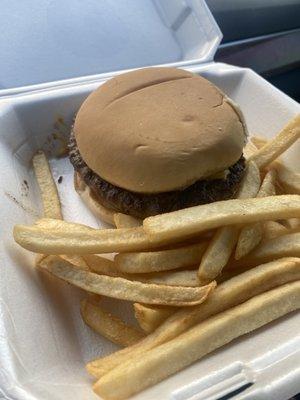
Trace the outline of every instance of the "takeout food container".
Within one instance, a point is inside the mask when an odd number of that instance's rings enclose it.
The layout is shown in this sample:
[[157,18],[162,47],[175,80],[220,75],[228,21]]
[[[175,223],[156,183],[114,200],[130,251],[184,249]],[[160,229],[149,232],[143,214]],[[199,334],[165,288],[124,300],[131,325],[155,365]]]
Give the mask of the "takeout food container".
[[[155,64],[175,65],[203,75],[217,85],[243,109],[250,133],[270,138],[300,109],[299,105],[250,70],[212,62],[213,55],[221,39],[221,34],[205,4],[195,0],[106,2],[52,1],[46,0],[38,2],[27,0],[21,3],[15,0],[3,7],[8,16],[4,21],[12,34],[10,50],[5,46],[4,39],[0,38],[0,53],[6,57],[7,63],[2,63],[0,102],[0,172],[1,201],[0,254],[1,269],[0,292],[1,331],[0,354],[0,392],[4,398],[21,400],[97,399],[91,388],[91,380],[84,368],[85,362],[116,349],[115,345],[100,337],[83,324],[79,312],[79,302],[83,295],[81,291],[33,268],[34,255],[22,249],[12,241],[13,224],[33,222],[40,213],[39,193],[31,167],[31,158],[37,149],[42,148],[53,157],[51,164],[60,195],[65,219],[95,226],[104,226],[85,207],[73,189],[73,170],[67,159],[61,156],[74,114],[86,96],[108,78],[122,69]],[[134,397],[141,400],[168,399],[172,400],[229,399],[287,399],[300,391],[300,315],[294,313],[241,338],[211,354],[190,367]],[[299,140],[284,156],[288,166],[300,171]],[[130,305],[107,299],[107,307],[131,319]],[[26,26],[26,18],[17,19],[29,10],[33,20]],[[22,65],[18,63],[18,49],[24,58]],[[23,46],[27,36],[29,46]],[[12,14],[16,20],[8,22]],[[40,28],[41,36],[35,33]]]

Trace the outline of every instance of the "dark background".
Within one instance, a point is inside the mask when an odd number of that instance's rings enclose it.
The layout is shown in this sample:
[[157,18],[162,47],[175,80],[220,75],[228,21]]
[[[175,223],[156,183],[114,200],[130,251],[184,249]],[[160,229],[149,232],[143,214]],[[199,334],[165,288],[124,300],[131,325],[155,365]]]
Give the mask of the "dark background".
[[208,5],[212,12],[224,36],[221,45],[216,54],[215,60],[244,67],[250,67],[264,77],[274,85],[299,102],[300,98],[300,0],[207,0]]

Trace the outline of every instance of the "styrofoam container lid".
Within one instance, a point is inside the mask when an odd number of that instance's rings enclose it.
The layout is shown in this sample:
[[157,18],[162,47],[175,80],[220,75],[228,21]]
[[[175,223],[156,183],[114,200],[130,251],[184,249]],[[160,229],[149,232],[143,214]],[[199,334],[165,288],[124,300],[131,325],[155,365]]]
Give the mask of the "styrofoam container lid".
[[171,64],[176,66],[211,61],[222,37],[221,33],[204,0],[62,0],[2,0],[1,5],[0,48],[0,96],[41,88],[54,81],[62,81],[117,71],[151,65]]

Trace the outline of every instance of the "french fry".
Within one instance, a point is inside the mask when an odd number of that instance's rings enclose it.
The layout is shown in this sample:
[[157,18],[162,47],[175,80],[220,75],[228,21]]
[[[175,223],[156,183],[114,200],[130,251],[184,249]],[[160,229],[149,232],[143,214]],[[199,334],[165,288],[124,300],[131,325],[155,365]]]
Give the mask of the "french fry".
[[171,307],[165,306],[163,307],[147,305],[138,303],[134,303],[133,307],[134,307],[135,316],[141,328],[147,333],[151,333],[160,325],[171,315],[176,311],[176,307]]
[[248,267],[257,265],[261,263],[270,261],[278,258],[287,257],[300,257],[300,232],[298,233],[294,233],[283,235],[267,241],[263,242],[250,253],[248,255],[237,261],[230,262],[228,266],[230,268],[238,268],[246,266]]
[[267,139],[260,136],[254,136],[250,137],[250,139],[253,144],[256,148],[257,149],[259,149],[266,145],[268,142],[268,140]]
[[256,296],[242,304],[221,313],[203,322],[169,342],[147,352],[143,356],[122,364],[100,379],[93,387],[94,391],[103,398],[109,400],[122,400],[162,380],[172,374],[186,367],[207,354],[241,336],[257,329],[291,312],[300,308],[300,281],[287,284]]
[[[259,136],[254,136],[250,138],[250,139],[253,145],[259,150],[269,142],[269,140],[263,137]],[[281,164],[281,160],[280,158],[276,158],[276,159],[266,166],[266,170],[268,170],[274,168],[278,165]]]
[[142,220],[132,217],[132,216],[120,213],[115,213],[113,217],[115,226],[118,228],[132,228],[137,227],[142,225]]
[[67,261],[78,268],[84,270],[88,271],[89,269],[88,265],[82,257],[78,255],[60,255],[60,256],[62,259]]
[[63,220],[48,218],[42,218],[40,219],[35,221],[34,226],[38,227],[47,231],[50,230],[60,230],[63,232],[67,230],[80,233],[84,232],[88,232],[99,231],[98,229],[90,227],[89,226],[77,223],[67,222]]
[[145,352],[163,343],[171,340],[196,324],[218,313],[235,306],[265,291],[300,278],[300,258],[284,258],[255,267],[228,280],[218,286],[203,304],[190,308],[185,308],[172,315],[158,328],[139,343],[131,347],[117,352],[101,359],[95,360],[87,364],[87,371],[94,376],[99,378],[120,364],[133,358],[143,356]]
[[82,257],[88,266],[91,271],[102,275],[106,275],[114,277],[116,277],[121,276],[119,272],[116,268],[115,264],[112,260],[96,255],[84,255]]
[[40,190],[42,199],[43,209],[43,213],[45,217],[52,218],[62,219],[62,215],[60,202],[56,185],[52,176],[49,164],[44,152],[38,151],[33,158],[33,166]]
[[133,279],[143,282],[158,284],[162,284],[170,286],[178,286],[195,287],[202,286],[198,279],[197,270],[183,270],[181,271],[169,271],[161,272],[146,274],[125,274],[130,277],[130,276],[134,277]]
[[200,286],[196,271],[194,270],[185,270],[181,271],[163,272],[144,274],[129,274],[120,272],[116,267],[116,265],[113,261],[103,257],[95,255],[87,255],[82,257],[85,261],[91,271],[98,273],[102,275],[106,275],[114,277],[121,277],[127,279],[146,283],[161,284],[169,286],[182,286],[195,287]]
[[245,256],[252,251],[255,247],[259,245],[263,237],[263,226],[259,221],[250,225],[247,225],[242,228],[239,235],[235,252],[235,259],[239,260],[241,258]]
[[289,218],[300,217],[300,195],[282,195],[251,199],[235,199],[208,204],[147,218],[144,223],[145,233],[142,227],[126,229],[105,229],[101,230],[81,228],[73,229],[77,225],[61,221],[65,225],[65,229],[44,229],[37,226],[29,226],[15,225],[14,234],[15,241],[25,248],[34,252],[48,254],[90,254],[133,251],[149,249],[180,241],[184,237],[195,235],[206,230],[215,228],[223,225]]
[[140,340],[145,336],[142,332],[133,327],[128,325],[123,321],[119,318],[113,315],[102,309],[100,305],[95,303],[93,300],[85,299],[81,301],[81,316],[85,323],[89,326],[95,331],[108,339],[112,342],[123,347],[131,346],[136,343]]
[[266,173],[266,174],[259,190],[256,197],[263,198],[261,197],[274,196],[276,195],[276,181],[277,175],[275,170],[271,170]]
[[276,168],[279,184],[283,189],[285,193],[290,194],[300,194],[300,174],[294,172],[281,163],[277,163],[275,168]]
[[92,254],[109,253],[123,251],[136,251],[157,248],[158,244],[152,244],[148,238],[142,227],[125,229],[95,229],[77,224],[60,221],[61,225],[59,228],[46,229],[39,226],[27,226],[17,225],[14,229],[14,235],[15,241],[28,250],[35,252],[47,254]]
[[283,222],[290,232],[292,232],[290,231],[296,232],[300,230],[300,218],[291,218],[289,219],[283,221]]
[[92,293],[102,295],[119,299],[150,304],[156,304],[178,306],[186,306],[198,304],[205,300],[210,293],[215,288],[215,283],[206,286],[198,287],[180,287],[151,284],[127,280],[123,278],[100,275],[75,268],[70,263],[55,256],[50,256],[40,262],[40,266],[45,269],[53,275],[82,289]]
[[[36,225],[43,227],[47,229],[50,227],[59,227],[64,224],[62,220],[62,215],[60,202],[56,185],[53,178],[47,158],[43,152],[38,152],[33,158],[33,165],[40,190],[42,198],[44,213],[45,217],[35,222]],[[61,257],[72,263],[74,265],[83,270],[88,270],[88,267],[82,258],[77,255],[61,255]],[[36,261],[37,267],[45,255],[41,255]]]
[[[236,245],[238,237],[238,229],[234,226],[229,226],[218,229],[216,232],[203,255],[199,268],[198,274],[200,282],[208,282],[214,279],[220,273],[227,263]],[[260,173],[255,163],[251,162],[247,166],[246,172],[237,194],[237,198],[241,199],[255,197],[259,189],[261,181],[260,177]]]
[[227,226],[217,230],[213,238],[209,244],[203,256],[199,266],[198,275],[199,281],[203,284],[211,281],[217,277],[228,262],[237,242],[238,234],[238,228],[234,226]]
[[265,240],[269,240],[279,236],[281,236],[289,233],[289,230],[283,225],[275,221],[266,221],[263,225],[263,239]]
[[[44,218],[41,219],[35,222],[36,225],[43,227],[47,229],[50,227],[59,227],[64,224],[62,220],[62,215],[60,202],[56,185],[53,178],[48,161],[44,153],[40,150],[33,158],[33,164],[35,173],[41,193],[44,212]],[[77,267],[84,270],[88,270],[88,267],[82,258],[77,255],[62,255],[60,256],[70,262]],[[45,255],[41,254],[36,260],[36,265],[37,267],[45,256]]]
[[[240,231],[235,253],[235,257],[237,260],[248,254],[252,250],[261,242],[263,235],[263,225],[259,222],[257,222],[252,224],[244,226]],[[276,194],[276,173],[273,169],[267,172],[267,173],[257,194],[256,197],[261,198],[261,197],[272,196]]]
[[260,173],[258,168],[256,164],[252,161],[250,161],[247,165],[247,166],[244,177],[241,183],[238,191],[236,195],[237,200],[238,199],[245,199],[252,198],[256,196],[260,188],[261,182]]
[[207,245],[207,242],[202,242],[172,249],[151,252],[123,253],[116,255],[115,260],[117,267],[121,272],[132,273],[147,273],[157,271],[162,271],[188,267],[199,263]]
[[247,161],[257,150],[257,148],[250,140],[250,142],[248,141],[243,150],[243,153]]
[[300,218],[288,218],[290,219],[286,219],[280,220],[280,223],[285,226],[288,230],[290,232],[291,232],[299,230],[300,226]]
[[155,216],[146,218],[144,221],[143,226],[150,240],[154,243],[163,240],[173,240],[198,234],[206,230],[236,224],[243,224],[262,221],[282,219],[295,217],[300,218],[300,195],[280,195],[261,198],[239,199],[235,199],[211,203]]
[[[35,225],[46,230],[49,229],[64,229],[65,225],[65,223],[63,220],[50,218],[41,218],[35,222]],[[89,269],[87,265],[80,255],[70,254],[68,255],[61,255],[59,256],[68,261],[72,264],[83,270],[87,270]],[[69,223],[69,225],[71,224],[74,230],[78,229],[78,226],[81,232],[81,229],[93,230],[93,228],[78,224],[73,224]],[[42,254],[36,259],[36,266],[38,266],[39,265],[41,260],[45,258],[48,255]]]
[[260,169],[265,168],[269,164],[276,159],[285,151],[296,141],[300,138],[300,114],[298,114],[271,140],[269,141],[248,159],[255,162]]

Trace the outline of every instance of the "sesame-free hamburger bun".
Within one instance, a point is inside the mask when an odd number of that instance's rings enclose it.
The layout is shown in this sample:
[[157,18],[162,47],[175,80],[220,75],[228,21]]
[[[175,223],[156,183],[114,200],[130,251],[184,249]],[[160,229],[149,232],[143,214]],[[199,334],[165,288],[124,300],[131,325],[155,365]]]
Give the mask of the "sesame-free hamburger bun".
[[242,155],[246,137],[246,127],[240,109],[215,86],[204,78],[186,71],[173,68],[145,68],[117,76],[102,85],[85,100],[77,114],[70,142],[70,157],[75,169],[83,180],[92,190],[100,203],[113,210],[130,214],[142,218],[146,216],[204,203],[228,198],[233,196],[243,175],[244,163]]

